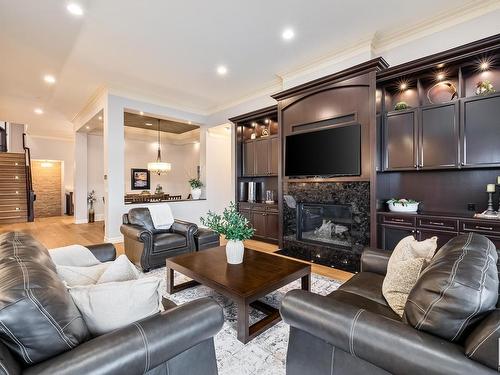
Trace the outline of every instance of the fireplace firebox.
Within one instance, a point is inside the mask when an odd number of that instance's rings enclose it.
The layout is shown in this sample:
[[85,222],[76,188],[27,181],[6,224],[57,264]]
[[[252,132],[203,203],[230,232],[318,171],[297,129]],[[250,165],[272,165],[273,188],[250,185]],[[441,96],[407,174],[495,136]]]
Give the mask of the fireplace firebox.
[[345,205],[322,203],[297,203],[297,239],[301,241],[321,244],[325,246],[336,247],[351,249],[353,244],[352,242],[351,231],[353,220],[351,206]]

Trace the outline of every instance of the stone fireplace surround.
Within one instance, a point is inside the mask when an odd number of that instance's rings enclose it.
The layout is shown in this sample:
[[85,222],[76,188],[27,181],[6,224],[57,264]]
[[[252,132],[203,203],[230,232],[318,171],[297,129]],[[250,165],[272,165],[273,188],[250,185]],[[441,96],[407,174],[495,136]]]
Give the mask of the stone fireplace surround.
[[[359,271],[361,254],[364,247],[370,245],[370,182],[290,182],[284,181],[283,192],[283,246],[279,253],[320,264],[337,268],[351,272]],[[317,203],[326,204],[349,205],[352,211],[351,239],[352,245],[350,249],[343,247],[297,240],[297,203]]]

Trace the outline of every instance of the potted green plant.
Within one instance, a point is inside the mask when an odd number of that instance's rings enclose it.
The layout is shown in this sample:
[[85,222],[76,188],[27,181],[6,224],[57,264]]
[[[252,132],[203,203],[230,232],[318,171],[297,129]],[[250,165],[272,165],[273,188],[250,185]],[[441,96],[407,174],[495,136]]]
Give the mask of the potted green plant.
[[188,181],[188,182],[191,188],[191,195],[193,199],[200,199],[201,193],[201,187],[203,187],[203,184],[200,179],[196,178],[193,178]]
[[94,203],[95,203],[97,199],[96,194],[94,190],[93,190],[89,193],[88,194],[87,201],[89,206],[88,215],[88,221],[89,223],[93,223],[95,220],[95,216]]
[[226,245],[226,252],[227,262],[230,264],[239,264],[243,262],[244,250],[244,246],[243,241],[251,238],[255,231],[250,225],[247,219],[238,212],[235,204],[231,201],[229,207],[225,208],[222,215],[209,211],[206,217],[201,217],[200,220],[202,224],[220,234],[225,236],[228,241]]

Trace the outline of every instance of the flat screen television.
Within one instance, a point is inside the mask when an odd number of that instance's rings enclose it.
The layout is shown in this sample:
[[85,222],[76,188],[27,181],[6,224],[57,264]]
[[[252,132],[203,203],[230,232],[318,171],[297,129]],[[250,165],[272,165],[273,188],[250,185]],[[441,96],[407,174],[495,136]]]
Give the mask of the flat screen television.
[[301,176],[359,176],[361,173],[361,128],[360,124],[351,125],[304,133],[290,135],[286,137],[285,148],[285,175],[298,177]]

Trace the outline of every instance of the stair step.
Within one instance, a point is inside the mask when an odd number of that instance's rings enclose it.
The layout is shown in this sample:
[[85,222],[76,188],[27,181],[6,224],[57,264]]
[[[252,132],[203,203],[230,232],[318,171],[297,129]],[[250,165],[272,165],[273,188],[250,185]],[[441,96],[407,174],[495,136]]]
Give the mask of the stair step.
[[27,222],[27,216],[23,216],[25,217],[0,217],[0,224],[9,224],[16,223]]
[[12,211],[0,212],[0,219],[11,218],[26,218],[27,216],[27,210],[22,210],[13,212]]

